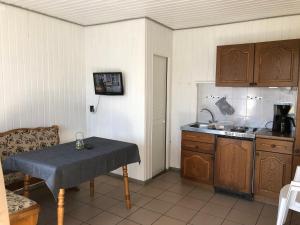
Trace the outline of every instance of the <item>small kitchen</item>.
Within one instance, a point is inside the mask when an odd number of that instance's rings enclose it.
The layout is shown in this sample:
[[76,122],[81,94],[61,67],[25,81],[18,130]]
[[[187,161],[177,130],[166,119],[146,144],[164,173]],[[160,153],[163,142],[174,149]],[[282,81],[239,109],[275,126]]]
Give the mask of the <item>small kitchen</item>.
[[300,39],[286,40],[240,44],[221,45],[217,46],[216,73],[216,82],[197,82],[197,112],[196,121],[181,125],[181,176],[213,188],[218,192],[233,194],[249,200],[256,200],[268,203],[277,204],[280,191],[282,187],[290,182],[294,176],[296,165],[300,165],[300,141],[296,136],[300,131],[300,120],[297,120],[297,114],[300,115],[300,107],[297,103],[298,95]]

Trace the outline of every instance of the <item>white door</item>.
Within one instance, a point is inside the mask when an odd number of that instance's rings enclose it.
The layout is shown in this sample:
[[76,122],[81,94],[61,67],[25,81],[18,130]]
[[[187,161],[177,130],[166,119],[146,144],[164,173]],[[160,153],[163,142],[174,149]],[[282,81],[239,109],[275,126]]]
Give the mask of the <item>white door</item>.
[[167,89],[167,58],[155,55],[153,59],[153,111],[152,140],[152,177],[156,175],[165,170],[166,166],[166,107],[167,103],[166,99]]

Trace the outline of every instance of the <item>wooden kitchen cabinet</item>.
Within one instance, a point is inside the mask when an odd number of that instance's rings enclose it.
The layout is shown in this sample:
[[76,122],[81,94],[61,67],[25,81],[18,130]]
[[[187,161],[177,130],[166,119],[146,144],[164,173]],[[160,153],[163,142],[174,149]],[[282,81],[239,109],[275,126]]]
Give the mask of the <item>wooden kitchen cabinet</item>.
[[216,86],[242,86],[283,87],[298,86],[299,69],[299,59],[300,39],[295,39],[293,40],[288,40],[267,42],[247,44],[230,45],[217,47],[216,83]]
[[299,65],[299,40],[286,40],[284,41],[279,41],[259,43],[255,44],[255,57],[254,78],[254,82],[259,86],[282,86],[286,87],[298,85]]
[[181,168],[182,176],[202,183],[211,184],[213,183],[213,155],[188,151],[183,151],[182,154],[182,158],[181,162],[182,162]]
[[240,44],[242,45],[237,45],[217,46],[217,57],[216,80],[216,86],[249,86],[249,84],[253,82],[253,76],[254,54],[254,44]]
[[181,155],[181,173],[182,177],[198,182],[213,185],[213,168],[215,141],[215,136],[210,134],[196,132],[184,131],[182,132]]
[[294,156],[293,159],[293,170],[291,179],[294,179],[295,174],[297,166],[300,166],[300,156],[298,155],[296,156]]
[[253,141],[235,139],[229,138],[222,138],[218,137],[216,150],[215,157],[215,162],[214,185],[217,187],[237,192],[250,193],[252,192],[253,161]]
[[273,199],[278,199],[281,188],[286,184],[290,183],[291,179],[292,165],[292,155],[276,153],[272,152],[256,151],[256,155],[255,178],[255,195],[266,197]]

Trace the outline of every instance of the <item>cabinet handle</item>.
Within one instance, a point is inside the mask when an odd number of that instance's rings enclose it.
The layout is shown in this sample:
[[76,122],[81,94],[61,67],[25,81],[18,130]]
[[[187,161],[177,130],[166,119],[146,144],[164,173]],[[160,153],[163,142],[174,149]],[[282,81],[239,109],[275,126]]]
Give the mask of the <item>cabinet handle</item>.
[[274,148],[277,146],[275,144],[271,144],[271,147]]

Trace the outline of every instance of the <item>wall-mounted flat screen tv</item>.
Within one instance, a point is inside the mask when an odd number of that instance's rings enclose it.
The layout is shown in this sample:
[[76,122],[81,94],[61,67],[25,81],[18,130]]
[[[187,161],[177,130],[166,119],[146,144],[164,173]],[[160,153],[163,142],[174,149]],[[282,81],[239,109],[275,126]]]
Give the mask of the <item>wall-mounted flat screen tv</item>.
[[122,95],[124,94],[122,77],[122,73],[120,72],[96,72],[98,73],[93,73],[94,83],[95,90],[95,94],[100,95]]

